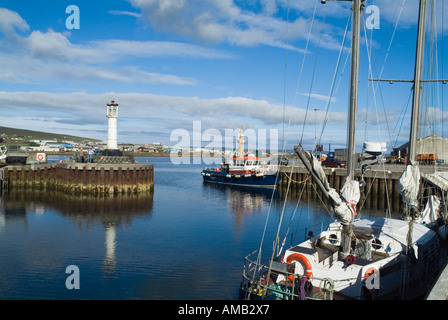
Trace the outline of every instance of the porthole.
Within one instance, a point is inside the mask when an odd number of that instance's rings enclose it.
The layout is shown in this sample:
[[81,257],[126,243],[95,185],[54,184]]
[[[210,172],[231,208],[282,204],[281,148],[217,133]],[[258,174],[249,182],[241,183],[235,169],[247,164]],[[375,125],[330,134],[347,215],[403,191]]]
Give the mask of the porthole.
[[372,246],[375,250],[383,248],[382,247],[382,242],[378,239],[373,239],[372,242]]
[[336,234],[331,234],[329,237],[329,242],[332,244],[334,244],[338,242],[338,238]]

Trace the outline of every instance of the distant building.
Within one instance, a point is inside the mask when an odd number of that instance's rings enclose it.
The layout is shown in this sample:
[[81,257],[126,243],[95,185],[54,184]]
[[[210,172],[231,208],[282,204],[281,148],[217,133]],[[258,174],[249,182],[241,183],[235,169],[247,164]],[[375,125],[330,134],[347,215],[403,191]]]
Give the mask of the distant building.
[[334,149],[334,158],[338,159],[342,161],[347,161],[347,149]]
[[142,146],[137,148],[137,152],[149,152],[150,149]]
[[[334,152],[329,152],[327,155],[328,158],[334,157],[336,159],[343,161],[348,161],[347,150],[348,149],[334,149]],[[362,153],[356,153],[355,156],[355,161],[358,161],[359,158],[362,157]]]
[[165,152],[175,153],[176,152],[181,152],[185,151],[189,152],[190,151],[189,149],[185,149],[174,147],[167,147],[166,149],[165,147]]
[[[437,154],[439,160],[442,160],[445,164],[448,160],[448,139],[443,138],[436,135],[431,135],[424,138],[421,138],[417,140],[416,150],[416,154]],[[393,149],[392,154],[398,157],[404,158],[408,155],[409,149],[409,141],[401,146]]]
[[29,142],[33,142],[40,145],[45,145],[57,143],[59,142],[56,140],[28,140]]
[[156,153],[158,152],[157,148],[152,147],[148,147],[142,146],[140,147],[136,148],[137,152],[152,152]]

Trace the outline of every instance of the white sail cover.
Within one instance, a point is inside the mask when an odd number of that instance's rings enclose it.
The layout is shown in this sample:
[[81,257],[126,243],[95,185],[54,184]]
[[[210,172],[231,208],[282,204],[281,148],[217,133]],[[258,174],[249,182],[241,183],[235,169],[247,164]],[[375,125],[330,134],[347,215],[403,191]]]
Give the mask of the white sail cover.
[[339,216],[339,220],[340,220],[342,224],[348,224],[352,222],[356,213],[356,206],[359,201],[360,197],[359,181],[351,180],[348,176],[341,190],[341,194],[343,199],[342,205],[334,209]]
[[360,198],[359,183],[356,181],[351,181],[347,178],[342,190],[342,195],[345,201],[343,201],[335,189],[330,187],[323,169],[320,162],[307,151],[305,151],[306,156],[311,164],[313,170],[318,177],[321,182],[326,190],[329,197],[331,197],[334,203],[334,210],[338,220],[343,224],[350,224],[353,220],[354,214],[354,210],[352,205],[356,205]]
[[353,205],[356,205],[359,201],[360,197],[360,193],[359,182],[354,180],[349,180],[351,179],[347,178],[341,190],[342,196],[345,200],[347,202]]
[[440,202],[439,198],[437,196],[431,195],[433,196],[430,196],[424,210],[421,214],[421,216],[415,220],[419,223],[428,225],[436,222],[439,216]]
[[412,164],[407,166],[405,170],[402,174],[399,180],[398,185],[398,189],[403,198],[404,201],[408,206],[418,208],[418,203],[417,198],[419,189],[420,181],[420,171],[417,165]]
[[332,189],[329,184],[327,180],[326,175],[322,167],[320,162],[309,152],[305,150],[305,153],[308,158],[309,159],[312,166],[313,171],[315,172],[319,179],[322,183],[327,191],[329,191]]

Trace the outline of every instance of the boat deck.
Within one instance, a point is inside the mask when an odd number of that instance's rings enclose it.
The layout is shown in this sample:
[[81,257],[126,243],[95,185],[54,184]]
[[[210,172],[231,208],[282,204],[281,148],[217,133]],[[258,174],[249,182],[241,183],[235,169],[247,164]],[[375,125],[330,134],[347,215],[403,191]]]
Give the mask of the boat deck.
[[[335,245],[327,243],[321,241],[317,241],[313,248],[309,248],[301,246],[296,246],[289,249],[291,251],[299,253],[307,254],[316,258],[316,262],[322,264],[327,265],[331,265],[335,261],[341,259],[339,255],[340,250],[340,246]],[[386,253],[371,249],[371,259],[365,259],[357,257],[353,264],[364,266],[376,261],[386,258],[388,256]],[[324,263],[324,261],[329,258],[332,260],[327,262],[329,263]]]
[[448,191],[448,172],[435,172],[437,173],[429,174],[423,174],[423,178],[427,180],[445,192]]

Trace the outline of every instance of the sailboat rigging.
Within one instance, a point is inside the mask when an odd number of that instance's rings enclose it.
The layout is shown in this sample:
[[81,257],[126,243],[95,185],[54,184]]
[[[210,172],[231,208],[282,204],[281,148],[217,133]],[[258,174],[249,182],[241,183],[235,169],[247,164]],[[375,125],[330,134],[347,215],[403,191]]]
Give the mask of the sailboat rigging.
[[[415,213],[420,210],[416,202],[416,188],[418,192],[419,175],[418,168],[415,164],[415,157],[410,157],[401,182],[402,196],[412,209],[409,222],[403,219],[381,218],[370,218],[356,219],[356,206],[360,197],[360,184],[355,178],[356,158],[355,138],[358,95],[360,20],[364,0],[351,0],[353,13],[352,22],[352,50],[350,84],[347,177],[340,194],[330,186],[319,162],[310,152],[304,150],[300,144],[294,150],[312,177],[316,185],[332,208],[337,221],[330,224],[329,228],[318,235],[292,246],[265,264],[254,257],[255,252],[245,258],[243,277],[240,288],[240,297],[244,299],[354,299],[395,298],[410,299],[422,294],[427,288],[427,282],[437,275],[440,269],[440,244],[437,234],[426,226],[414,222]],[[424,51],[423,46],[427,0],[421,0],[420,5],[415,70],[412,123],[410,136],[411,152],[415,153],[420,98],[421,72]]]

